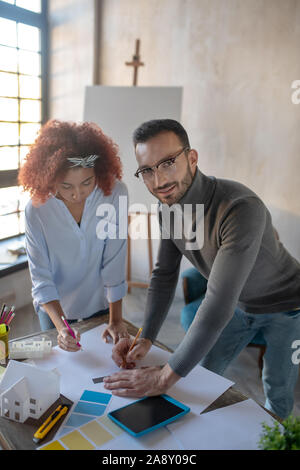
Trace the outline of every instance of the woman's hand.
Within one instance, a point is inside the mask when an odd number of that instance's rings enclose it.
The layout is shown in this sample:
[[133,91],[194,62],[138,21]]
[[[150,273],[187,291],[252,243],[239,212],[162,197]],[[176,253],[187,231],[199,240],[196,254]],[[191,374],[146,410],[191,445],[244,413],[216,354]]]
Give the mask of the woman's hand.
[[115,322],[110,322],[106,329],[104,331],[102,335],[102,339],[106,342],[108,342],[110,338],[112,339],[114,344],[118,343],[119,340],[123,338],[130,338],[130,336],[128,332],[127,333],[127,328],[123,321],[119,321]]
[[69,328],[64,327],[59,330],[57,338],[57,341],[60,348],[66,351],[75,352],[79,350],[80,350],[80,347],[76,344],[81,341],[80,340],[80,334],[77,329],[72,328],[75,335],[75,338],[72,337],[68,329]]

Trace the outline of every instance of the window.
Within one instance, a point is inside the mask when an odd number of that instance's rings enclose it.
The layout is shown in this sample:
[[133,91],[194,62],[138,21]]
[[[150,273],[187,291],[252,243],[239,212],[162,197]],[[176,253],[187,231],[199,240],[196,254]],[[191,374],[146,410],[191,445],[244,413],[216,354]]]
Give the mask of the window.
[[47,120],[47,72],[46,68],[47,62],[46,54],[47,28],[46,14],[47,0],[0,0],[0,240],[8,238],[24,233],[24,209],[29,197],[17,186],[17,179],[18,171],[28,151],[28,146],[33,142],[42,123]]

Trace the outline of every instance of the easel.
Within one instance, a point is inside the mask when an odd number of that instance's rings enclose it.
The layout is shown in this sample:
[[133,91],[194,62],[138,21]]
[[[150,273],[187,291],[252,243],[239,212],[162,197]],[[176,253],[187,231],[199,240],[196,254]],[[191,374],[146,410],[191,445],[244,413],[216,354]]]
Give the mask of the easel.
[[[152,254],[151,231],[151,212],[149,213],[134,213],[128,214],[128,227],[129,227],[133,216],[142,215],[147,215],[147,242],[148,250],[149,272],[149,276],[150,278],[153,268]],[[128,233],[127,256],[127,275],[128,293],[132,292],[131,291],[131,287],[147,288],[149,285],[148,283],[131,281],[131,241],[130,234]]]
[[[128,215],[128,225],[129,227],[133,216],[140,215],[147,215],[147,236],[149,268],[149,276],[151,276],[152,271],[153,267],[152,254],[151,231],[151,213],[137,213],[132,213]],[[131,287],[147,288],[149,285],[148,283],[131,281],[131,242],[130,235],[128,234],[127,257],[127,275],[128,293],[132,292],[131,291]],[[125,65],[134,67],[133,86],[137,86],[138,74],[138,68],[145,65],[141,62],[139,53],[140,49],[140,41],[138,38],[136,41],[136,48],[135,53],[131,62],[125,62]]]

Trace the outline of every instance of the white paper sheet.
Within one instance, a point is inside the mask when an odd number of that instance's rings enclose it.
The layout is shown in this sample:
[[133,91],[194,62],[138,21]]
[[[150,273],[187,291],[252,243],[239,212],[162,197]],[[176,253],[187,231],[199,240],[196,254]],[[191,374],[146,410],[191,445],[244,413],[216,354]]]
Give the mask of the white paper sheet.
[[[91,378],[112,374],[120,370],[111,358],[113,343],[104,343],[101,337],[106,325],[101,325],[82,334],[80,341],[84,349],[74,353],[64,351],[56,346],[50,356],[44,359],[35,360],[36,365],[48,369],[57,368],[61,376],[61,393],[73,401],[77,401],[83,389],[107,392],[102,383],[94,384]],[[195,412],[200,413],[231,386],[233,382],[197,365],[188,375],[168,390],[168,394],[190,407]],[[153,345],[151,351],[138,365],[158,365],[166,363],[171,354]],[[109,406],[109,411],[136,400],[114,396]]]
[[270,425],[273,423],[273,418],[257,404],[253,400],[249,399],[244,401],[209,412],[199,415],[192,412],[186,415],[180,420],[174,422],[167,426],[176,439],[180,442],[185,450],[253,450],[258,449],[258,443],[262,430],[262,421]]
[[177,400],[182,402],[191,408],[192,412],[200,414],[205,409],[227,390],[234,383],[229,380],[214,373],[200,366],[196,366],[187,376],[183,378],[170,388],[167,393]]
[[36,366],[48,369],[56,368],[61,375],[60,392],[72,401],[77,401],[84,389],[99,391],[99,385],[93,383],[92,378],[107,375],[118,371],[119,369],[111,358],[111,353],[113,345],[104,343],[100,337],[106,325],[102,325],[82,334],[80,341],[83,349],[76,352],[68,352],[63,350],[57,346],[53,348],[51,355],[44,359],[35,360]]

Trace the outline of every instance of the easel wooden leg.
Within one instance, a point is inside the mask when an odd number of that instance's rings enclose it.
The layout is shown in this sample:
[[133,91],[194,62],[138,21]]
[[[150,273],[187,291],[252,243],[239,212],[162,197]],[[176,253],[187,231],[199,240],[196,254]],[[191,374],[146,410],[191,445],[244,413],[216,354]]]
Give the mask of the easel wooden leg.
[[[135,287],[146,288],[149,286],[149,283],[135,282],[131,280],[131,241],[129,233],[129,229],[128,231],[127,254],[127,275],[128,293],[131,293],[131,287]],[[152,253],[151,228],[151,213],[147,213],[147,231],[148,239],[147,243],[148,249],[149,273],[150,278],[152,273],[153,268]],[[132,216],[138,214],[128,214],[128,229],[130,226]],[[139,217],[142,213],[138,213]]]

